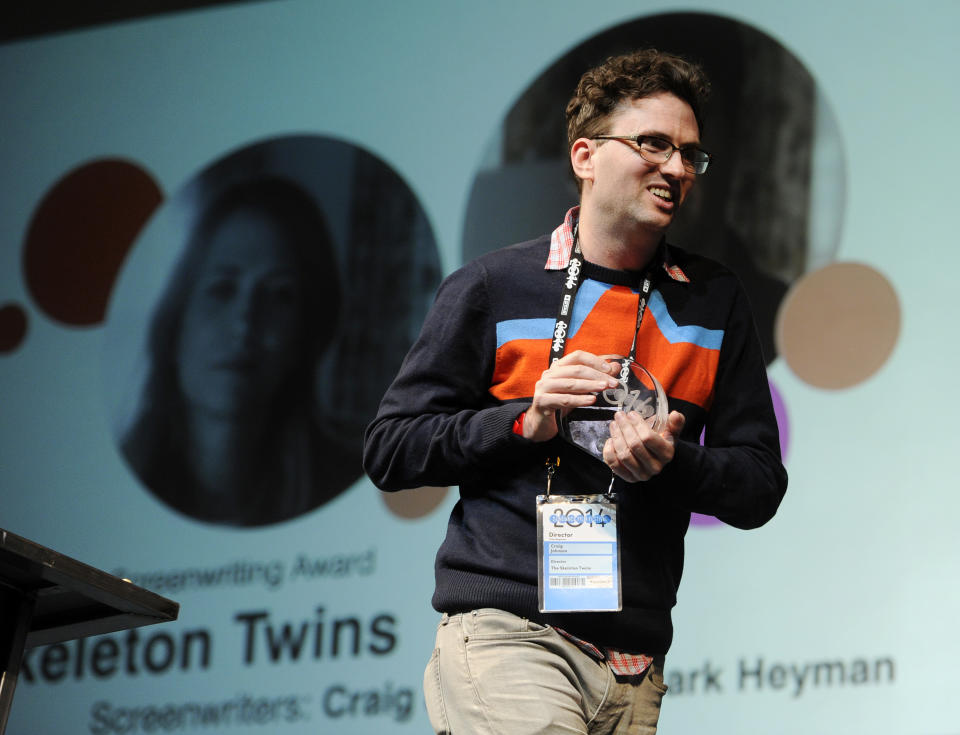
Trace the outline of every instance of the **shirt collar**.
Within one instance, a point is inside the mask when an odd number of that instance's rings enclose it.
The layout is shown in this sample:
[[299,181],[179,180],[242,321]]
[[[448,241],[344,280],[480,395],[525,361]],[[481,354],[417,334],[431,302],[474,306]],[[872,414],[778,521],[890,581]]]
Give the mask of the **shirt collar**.
[[[548,257],[544,267],[545,270],[562,270],[568,267],[570,257],[574,243],[574,232],[579,216],[579,206],[575,206],[567,211],[563,223],[552,232]],[[662,265],[664,270],[671,279],[680,282],[689,282],[690,280],[680,267],[670,261],[668,249],[661,247],[659,250],[662,255]]]

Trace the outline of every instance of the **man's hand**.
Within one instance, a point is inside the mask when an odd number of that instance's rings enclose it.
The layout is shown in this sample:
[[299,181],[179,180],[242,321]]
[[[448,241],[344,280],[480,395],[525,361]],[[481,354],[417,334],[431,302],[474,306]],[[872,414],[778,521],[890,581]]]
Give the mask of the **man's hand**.
[[645,481],[660,473],[663,469],[674,457],[675,443],[684,426],[685,418],[681,413],[674,411],[669,414],[666,425],[660,433],[654,432],[644,421],[637,412],[621,412],[616,412],[614,420],[611,422],[610,437],[604,445],[603,456],[604,460],[616,475],[629,482]]
[[586,351],[576,351],[563,357],[542,373],[540,380],[536,384],[532,405],[526,412],[523,422],[523,436],[534,441],[546,441],[557,435],[556,411],[560,410],[564,415],[574,408],[592,405],[596,400],[596,395],[606,389],[615,387],[619,384],[616,377],[619,373],[619,365]]

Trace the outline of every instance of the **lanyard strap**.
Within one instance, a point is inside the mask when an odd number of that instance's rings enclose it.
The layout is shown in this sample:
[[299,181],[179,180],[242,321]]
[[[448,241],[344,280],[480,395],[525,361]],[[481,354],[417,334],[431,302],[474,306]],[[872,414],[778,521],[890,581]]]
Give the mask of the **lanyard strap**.
[[[563,285],[562,294],[554,329],[549,364],[552,365],[563,356],[569,327],[569,321],[575,299],[581,284],[581,275],[583,263],[577,225],[574,230],[574,243],[567,270],[566,278]],[[637,318],[629,355],[630,361],[635,361],[638,335],[651,288],[651,271],[649,268],[644,275],[644,279],[638,302]]]

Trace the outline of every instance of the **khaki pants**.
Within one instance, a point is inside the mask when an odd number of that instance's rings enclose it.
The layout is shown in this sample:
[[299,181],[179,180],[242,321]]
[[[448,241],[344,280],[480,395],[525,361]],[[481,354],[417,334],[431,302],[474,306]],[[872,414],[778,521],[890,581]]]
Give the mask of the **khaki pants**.
[[605,662],[595,660],[553,629],[496,609],[483,609],[451,616],[444,615],[438,627],[435,649],[424,674],[424,695],[431,724],[438,735],[522,735],[570,733],[585,735],[655,733],[662,697],[666,690],[663,680],[663,657],[657,657],[644,675],[636,677],[615,677]]

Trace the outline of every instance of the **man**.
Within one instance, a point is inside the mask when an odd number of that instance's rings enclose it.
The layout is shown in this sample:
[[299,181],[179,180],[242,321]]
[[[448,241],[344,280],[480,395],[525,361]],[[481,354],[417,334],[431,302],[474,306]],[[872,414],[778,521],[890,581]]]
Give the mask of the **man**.
[[[710,156],[700,148],[701,106],[709,85],[699,67],[679,57],[650,50],[611,59],[585,74],[567,108],[570,161],[582,198],[553,234],[483,256],[449,277],[365,438],[365,469],[382,490],[460,484],[460,496],[437,557],[434,607],[443,614],[434,653],[424,677],[430,721],[438,733],[560,733],[655,732],[663,692],[663,661],[672,639],[671,612],[682,572],[683,542],[691,511],[710,514],[740,528],[758,527],[773,516],[787,486],[764,365],[748,303],[735,277],[722,266],[666,244],[663,236]],[[565,496],[605,493],[610,485],[616,496],[615,524],[619,526],[619,562],[611,564],[622,588],[620,604],[562,611],[543,601],[555,582],[537,569],[552,564],[538,538],[538,495]],[[672,410],[658,431],[633,410],[616,412],[599,458],[558,436],[558,418],[596,403],[621,385],[621,363],[609,355],[631,355],[661,382]],[[573,306],[566,318],[563,303],[570,294]]]

